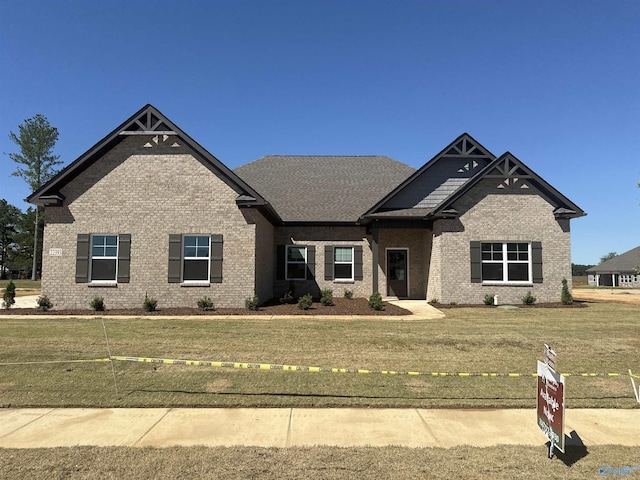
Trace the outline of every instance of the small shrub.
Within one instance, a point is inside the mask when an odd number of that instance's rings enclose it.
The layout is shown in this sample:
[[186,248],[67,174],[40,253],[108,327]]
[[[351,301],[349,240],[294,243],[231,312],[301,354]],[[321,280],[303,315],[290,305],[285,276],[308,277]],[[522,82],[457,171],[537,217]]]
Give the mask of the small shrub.
[[299,309],[304,310],[308,310],[312,305],[312,297],[309,293],[299,298],[297,305]]
[[429,302],[429,303],[434,304],[438,304],[439,302],[439,298],[435,297],[433,297]]
[[157,306],[157,300],[151,297],[148,297],[145,293],[145,298],[143,303],[143,307],[145,311],[150,312],[155,311]]
[[320,291],[321,295],[320,302],[323,306],[332,306],[334,305],[333,300],[333,293],[331,289],[324,289]]
[[567,305],[569,305],[573,303],[573,298],[570,292],[569,291],[568,284],[566,279],[562,279],[562,287],[561,300],[562,304]]
[[353,297],[353,291],[351,290],[345,289],[344,292],[343,297],[346,299],[352,299]]
[[47,311],[53,307],[53,305],[49,298],[46,296],[42,295],[37,298],[36,303],[37,303],[37,307],[36,307],[38,311]]
[[532,295],[530,291],[528,291],[526,295],[522,297],[522,303],[525,305],[532,305],[536,303],[537,298]]
[[259,298],[256,294],[251,298],[247,298],[245,301],[245,308],[250,311],[258,311],[259,303]]
[[280,302],[284,304],[290,304],[294,303],[293,291],[288,291],[280,298]]
[[104,297],[98,297],[96,296],[90,303],[90,307],[95,311],[105,311]]
[[381,295],[379,292],[374,292],[369,298],[368,302],[368,306],[373,309],[378,311],[383,310],[384,306]]
[[487,305],[494,305],[495,295],[493,294],[486,294],[484,298],[484,304]]
[[15,284],[10,280],[3,294],[3,302],[2,306],[6,309],[10,309],[15,303]]
[[200,310],[205,311],[209,311],[214,310],[214,304],[210,297],[205,296],[201,298],[197,301],[197,305]]
[[453,307],[458,305],[458,302],[454,301],[451,301],[450,303],[450,307],[451,306]]

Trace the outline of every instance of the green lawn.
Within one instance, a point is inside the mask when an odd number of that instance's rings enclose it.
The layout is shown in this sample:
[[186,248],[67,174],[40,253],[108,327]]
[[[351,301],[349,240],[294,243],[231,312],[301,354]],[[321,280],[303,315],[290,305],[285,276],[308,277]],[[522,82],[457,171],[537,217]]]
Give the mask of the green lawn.
[[[30,280],[12,280],[17,289],[22,289],[39,290],[41,287],[41,281],[39,280],[34,281]],[[9,282],[11,280],[4,280],[0,280],[0,290],[4,290]]]
[[0,449],[0,470],[5,478],[33,480],[66,479],[151,479],[186,478],[234,480],[252,478],[275,480],[307,478],[340,480],[417,479],[444,479],[459,478],[472,480],[488,478],[498,480],[525,479],[577,479],[602,478],[600,471],[612,478],[636,478],[640,472],[632,468],[640,466],[637,447],[611,446],[567,447],[567,453],[559,458],[548,459],[546,446],[535,447],[513,446],[499,446],[487,448],[458,447],[449,449],[437,448],[345,448],[325,447],[303,448],[261,448],[245,447],[223,448],[187,447],[168,448],[86,447],[39,449]]
[[[445,319],[404,321],[380,319],[337,320],[319,319],[272,320],[264,318],[212,320],[192,319],[104,319],[113,355],[301,365],[308,366],[449,372],[534,373],[546,342],[558,353],[558,369],[562,372],[615,373],[640,372],[640,307],[632,305],[597,303],[584,308],[503,310],[490,308],[448,308]],[[94,406],[98,407],[171,406],[258,406],[262,407],[307,406],[462,407],[533,407],[535,403],[535,378],[461,378],[421,376],[395,376],[221,369],[188,366],[114,362],[118,393],[116,397],[110,363],[0,365],[0,406]],[[0,317],[0,363],[51,361],[102,358],[108,356],[102,323],[99,318],[16,319]],[[587,378],[570,377],[567,382],[567,406],[632,408],[636,406],[628,376]]]

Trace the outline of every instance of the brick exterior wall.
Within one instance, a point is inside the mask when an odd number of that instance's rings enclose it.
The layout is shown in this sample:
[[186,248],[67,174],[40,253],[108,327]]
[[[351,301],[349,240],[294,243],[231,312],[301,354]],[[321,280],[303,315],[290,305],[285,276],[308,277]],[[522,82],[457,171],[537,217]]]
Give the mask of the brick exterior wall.
[[[276,280],[274,284],[274,297],[279,298],[293,287],[296,298],[307,293],[317,297],[321,289],[332,289],[334,297],[342,297],[345,289],[353,292],[354,297],[361,297],[368,298],[372,292],[372,255],[370,243],[366,236],[365,227],[353,226],[301,227],[294,226],[290,227],[285,226],[275,228],[275,244],[273,254],[276,258],[275,245],[314,245],[316,250],[315,275],[314,280],[298,281]],[[363,281],[324,280],[325,276],[325,245],[338,246],[362,246],[363,252]],[[277,265],[274,264],[273,274],[276,279]]]
[[274,270],[275,261],[274,246],[274,227],[264,216],[254,209],[245,209],[244,212],[248,222],[255,225],[255,237],[256,241],[255,250],[255,293],[259,298],[262,303],[274,297],[273,291],[275,275]]
[[[270,230],[266,222],[256,210],[245,214],[235,204],[237,193],[195,158],[193,153],[174,136],[156,146],[151,136],[131,136],[125,138],[63,188],[61,192],[66,198],[63,207],[46,207],[45,212],[45,226],[42,292],[50,298],[56,308],[89,308],[90,301],[97,296],[103,296],[107,308],[141,307],[146,293],[158,300],[158,307],[196,306],[197,300],[205,295],[211,297],[216,307],[243,307],[245,298],[253,295],[255,289],[264,292],[268,290],[270,263],[263,249],[270,249],[268,242],[259,246],[260,258],[256,264],[256,230],[268,237]],[[130,283],[120,283],[115,287],[96,287],[86,283],[75,283],[76,241],[78,233],[93,234],[131,234],[131,252]],[[223,234],[223,281],[204,287],[185,287],[178,283],[168,283],[168,244],[169,234]],[[62,249],[62,256],[48,256],[49,249]],[[169,147],[175,141],[180,147]],[[262,279],[254,286],[257,277]]]
[[[500,303],[522,304],[521,299],[530,291],[536,297],[538,303],[559,302],[561,297],[562,279],[566,278],[571,285],[571,260],[569,219],[555,219],[552,206],[534,189],[498,189],[499,179],[484,179],[453,206],[461,213],[457,220],[441,220],[434,222],[434,235],[431,268],[427,292],[427,299],[438,298],[441,303],[455,302],[481,304],[486,294],[498,295]],[[496,286],[470,282],[470,241],[487,241],[542,242],[543,282],[524,286]]]
[[426,299],[427,280],[429,272],[431,249],[431,231],[427,229],[404,229],[400,228],[388,229],[381,228],[379,232],[379,263],[378,267],[379,283],[379,290],[383,297],[388,296],[386,270],[386,250],[391,249],[408,249],[409,298],[416,299]]

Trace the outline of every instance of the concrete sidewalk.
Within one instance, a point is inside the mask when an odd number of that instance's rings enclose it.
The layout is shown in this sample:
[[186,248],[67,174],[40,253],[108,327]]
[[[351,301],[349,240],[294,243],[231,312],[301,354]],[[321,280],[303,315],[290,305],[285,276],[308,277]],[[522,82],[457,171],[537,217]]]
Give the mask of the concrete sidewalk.
[[[205,445],[210,447],[225,446],[296,447],[322,445],[345,447],[363,446],[450,447],[465,445],[484,447],[503,444],[522,445],[544,445],[547,441],[537,426],[535,409],[478,410],[430,409],[303,409],[299,408],[253,409],[191,409],[187,408],[109,409],[46,408],[28,409],[10,409],[0,409],[0,448],[21,448],[66,447],[78,445],[156,447]],[[609,444],[640,446],[640,410],[570,409],[566,411],[565,433],[575,441],[579,438],[586,446]]]

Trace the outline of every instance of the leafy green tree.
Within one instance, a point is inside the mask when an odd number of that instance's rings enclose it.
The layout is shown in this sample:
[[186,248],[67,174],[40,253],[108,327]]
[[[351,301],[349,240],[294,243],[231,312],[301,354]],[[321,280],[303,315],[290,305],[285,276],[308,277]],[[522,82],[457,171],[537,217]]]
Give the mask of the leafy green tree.
[[15,236],[17,232],[16,225],[20,219],[22,212],[14,206],[9,204],[5,199],[0,199],[0,279],[6,279],[6,274],[9,267],[12,254],[16,248],[15,241]]
[[[45,116],[38,114],[33,117],[25,120],[23,124],[19,125],[19,133],[9,132],[9,138],[20,148],[20,153],[9,153],[9,157],[18,164],[17,170],[11,174],[22,178],[29,186],[33,193],[57,173],[56,166],[62,163],[57,155],[52,154],[58,137],[58,128],[52,127]],[[38,249],[39,237],[39,219],[40,207],[36,207],[33,227],[34,235],[33,243],[32,280],[36,279],[38,263],[41,259],[41,253]]]
[[588,269],[594,266],[595,265],[590,265],[572,264],[572,276],[580,277],[581,276],[586,276],[588,275],[586,271]]
[[605,255],[600,258],[600,263],[604,263],[604,262],[609,260],[617,256],[618,255],[617,252],[609,252],[609,253]]

